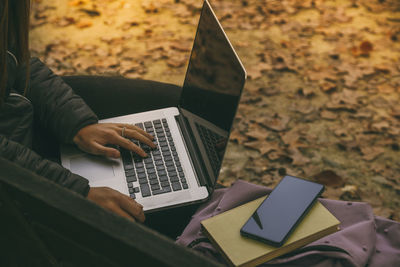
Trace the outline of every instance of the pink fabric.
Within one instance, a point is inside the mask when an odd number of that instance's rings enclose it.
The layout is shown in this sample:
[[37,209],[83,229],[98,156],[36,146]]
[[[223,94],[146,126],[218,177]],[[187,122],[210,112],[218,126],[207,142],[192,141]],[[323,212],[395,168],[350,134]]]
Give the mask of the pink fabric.
[[[372,209],[367,203],[338,201],[325,199],[318,199],[324,206],[341,221],[341,230],[333,234],[327,236],[291,253],[263,264],[260,266],[368,266],[400,266],[400,223],[373,215]],[[188,246],[222,263],[226,263],[224,259],[220,254],[209,242],[201,231],[200,221],[216,215],[252,200],[256,199],[271,192],[271,189],[239,180],[230,187],[216,190],[210,201],[200,207],[190,222],[176,242],[184,246]]]

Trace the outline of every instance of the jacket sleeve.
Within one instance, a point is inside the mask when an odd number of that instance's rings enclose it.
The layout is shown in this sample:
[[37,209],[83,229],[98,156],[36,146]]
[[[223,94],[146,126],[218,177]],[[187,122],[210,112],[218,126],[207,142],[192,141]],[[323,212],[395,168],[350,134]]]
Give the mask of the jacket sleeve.
[[[74,93],[71,87],[64,82],[62,78],[56,75],[37,58],[32,58],[30,62],[30,84],[26,96],[32,103],[34,107],[35,120],[39,122],[45,129],[47,129],[57,136],[60,141],[66,143],[72,143],[73,138],[80,129],[88,125],[93,124],[98,122],[98,118],[94,113],[87,105],[82,98]],[[20,74],[18,87],[24,87],[25,71],[21,71]]]
[[72,173],[60,165],[56,163],[42,158],[33,151],[26,147],[10,140],[4,136],[0,134],[0,157],[4,158],[15,163],[23,168],[31,170],[37,174],[46,178],[79,194],[86,197],[90,188],[88,184],[88,180],[78,175]]

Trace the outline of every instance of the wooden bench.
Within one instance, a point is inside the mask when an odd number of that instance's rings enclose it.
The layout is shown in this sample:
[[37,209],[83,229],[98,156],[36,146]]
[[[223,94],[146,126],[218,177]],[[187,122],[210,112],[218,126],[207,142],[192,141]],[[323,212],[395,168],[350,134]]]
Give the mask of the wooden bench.
[[216,263],[184,247],[176,245],[172,240],[138,223],[132,222],[105,210],[82,197],[48,180],[22,168],[0,157],[0,266],[147,266],[221,266]]

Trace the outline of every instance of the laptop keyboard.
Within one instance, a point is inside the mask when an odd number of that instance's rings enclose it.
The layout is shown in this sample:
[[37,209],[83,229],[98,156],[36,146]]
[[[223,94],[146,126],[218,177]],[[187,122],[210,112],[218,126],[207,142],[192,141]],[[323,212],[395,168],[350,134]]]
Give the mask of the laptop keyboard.
[[217,176],[220,168],[221,164],[220,156],[218,154],[217,147],[218,143],[225,139],[224,138],[216,133],[205,127],[197,123],[195,123],[197,129],[199,133],[205,147],[207,155],[210,160],[211,165],[213,169],[215,176]]
[[[134,153],[122,148],[120,150],[130,195],[135,200],[136,194],[141,193],[142,197],[148,197],[152,195],[157,195],[175,191],[188,189],[188,185],[171,135],[167,120],[163,119],[134,124],[149,133],[155,137],[154,142],[157,146],[157,149],[152,149],[148,146],[133,139],[131,141],[142,148],[148,154],[148,158],[142,158]],[[138,182],[139,186],[134,186],[133,182]]]

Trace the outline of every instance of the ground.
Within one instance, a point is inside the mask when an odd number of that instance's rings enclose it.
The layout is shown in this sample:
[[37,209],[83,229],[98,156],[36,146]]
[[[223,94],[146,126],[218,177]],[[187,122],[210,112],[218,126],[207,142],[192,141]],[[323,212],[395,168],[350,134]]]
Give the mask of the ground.
[[[220,176],[220,182],[227,186],[238,179],[273,187],[286,173],[326,184],[325,198],[369,202],[377,215],[400,221],[400,109],[399,104],[400,95],[400,2],[396,0],[281,0],[209,0],[249,74]],[[200,11],[202,0],[35,0],[32,7],[31,54],[39,57],[59,75],[89,74],[96,75],[120,75],[130,78],[143,78],[182,85]]]

